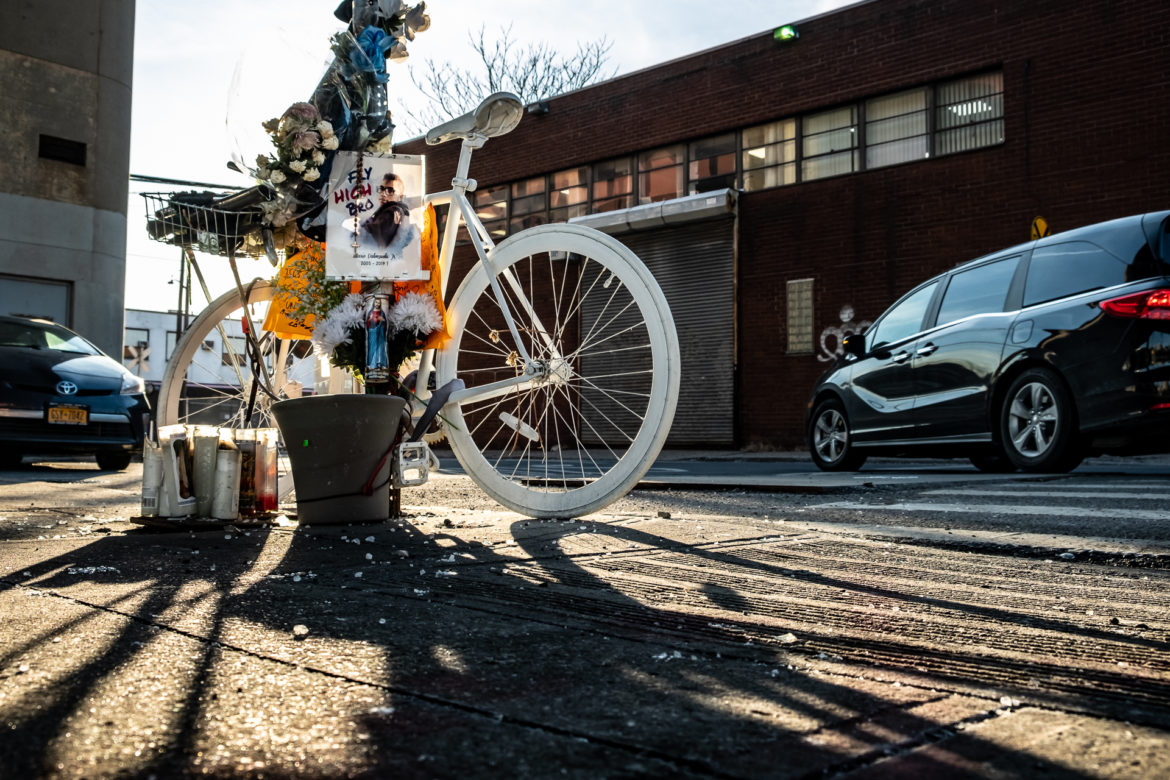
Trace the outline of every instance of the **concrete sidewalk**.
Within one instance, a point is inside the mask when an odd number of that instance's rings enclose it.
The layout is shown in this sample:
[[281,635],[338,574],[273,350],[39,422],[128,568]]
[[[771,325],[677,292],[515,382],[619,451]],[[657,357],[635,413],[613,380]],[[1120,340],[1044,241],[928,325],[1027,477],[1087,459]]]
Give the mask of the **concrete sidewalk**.
[[[221,528],[156,533],[127,522],[137,510],[139,465],[122,474],[98,473],[87,464],[60,464],[0,477],[0,778],[299,777],[656,777],[689,778],[940,777],[1146,778],[1170,775],[1170,669],[1166,602],[1170,573],[931,548],[823,530],[792,515],[730,516],[691,496],[676,506],[662,493],[640,492],[585,520],[537,522],[488,505],[469,479],[451,475],[407,493],[403,519],[364,526]],[[779,478],[797,464],[776,460]]]

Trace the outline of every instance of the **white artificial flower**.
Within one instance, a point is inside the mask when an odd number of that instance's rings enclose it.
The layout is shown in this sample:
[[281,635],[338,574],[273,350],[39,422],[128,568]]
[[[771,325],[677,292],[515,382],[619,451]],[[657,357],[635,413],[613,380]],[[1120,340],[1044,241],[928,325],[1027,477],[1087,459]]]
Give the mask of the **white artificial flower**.
[[286,197],[278,197],[261,203],[260,207],[263,214],[262,222],[276,228],[285,227],[294,217],[296,203],[294,199]]
[[309,182],[317,180],[320,176],[320,171],[316,168],[310,168],[304,173],[303,177],[304,181]]
[[312,333],[311,340],[318,355],[328,358],[340,344],[350,343],[349,329],[364,326],[365,315],[362,296],[359,294],[349,293],[339,305],[331,310],[317,322]]
[[283,172],[278,169],[272,171],[270,179],[274,183],[279,184],[285,181],[287,177]]
[[334,130],[330,122],[323,120],[316,125],[317,132],[319,132],[323,139],[328,139],[334,137]]
[[322,165],[325,161],[325,157],[324,153],[319,150],[314,150],[312,154],[313,163],[317,166]]
[[400,62],[408,58],[409,54],[406,44],[406,41],[400,38],[396,38],[387,53],[386,58],[391,61]]
[[289,164],[289,168],[293,171],[297,173],[303,173],[307,166],[306,162],[303,160],[296,160]]
[[321,144],[322,147],[328,150],[336,150],[339,146],[339,139],[335,136],[329,136],[324,138]]
[[269,157],[262,154],[257,156],[256,160],[256,164],[258,168],[262,169],[269,165],[271,161]]
[[388,320],[391,332],[398,332],[406,330],[422,335],[428,334],[442,327],[442,320],[432,296],[420,293],[407,293],[400,298],[390,310]]

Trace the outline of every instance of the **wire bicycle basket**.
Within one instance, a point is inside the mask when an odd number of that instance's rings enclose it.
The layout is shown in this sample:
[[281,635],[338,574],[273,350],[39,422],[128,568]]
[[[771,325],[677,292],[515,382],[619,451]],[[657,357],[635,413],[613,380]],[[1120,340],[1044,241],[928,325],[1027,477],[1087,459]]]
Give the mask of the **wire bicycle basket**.
[[262,242],[245,242],[246,237],[262,228],[263,212],[259,205],[267,199],[265,192],[258,186],[227,195],[212,192],[142,193],[145,203],[148,236],[153,240],[186,248],[195,248],[218,256],[249,255],[261,256],[265,254]]

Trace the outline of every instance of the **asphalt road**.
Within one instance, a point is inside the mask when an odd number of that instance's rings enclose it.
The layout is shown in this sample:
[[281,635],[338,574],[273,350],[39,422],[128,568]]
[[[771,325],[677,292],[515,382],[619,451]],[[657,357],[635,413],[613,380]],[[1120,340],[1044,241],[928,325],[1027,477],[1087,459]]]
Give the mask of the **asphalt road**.
[[[138,466],[123,474],[102,473],[81,462],[44,465],[0,476],[0,777],[386,777],[1153,777],[1170,775],[1170,512],[1164,499],[1170,471],[1158,463],[1090,464],[1069,476],[989,478],[955,463],[878,465],[845,484],[802,488],[803,464],[771,460],[713,468],[675,459],[641,489],[597,515],[566,521],[533,522],[492,506],[466,477],[444,472],[403,496],[404,517],[384,524],[303,528],[290,524],[150,531],[128,521],[136,511]],[[775,484],[694,486],[725,467]]]

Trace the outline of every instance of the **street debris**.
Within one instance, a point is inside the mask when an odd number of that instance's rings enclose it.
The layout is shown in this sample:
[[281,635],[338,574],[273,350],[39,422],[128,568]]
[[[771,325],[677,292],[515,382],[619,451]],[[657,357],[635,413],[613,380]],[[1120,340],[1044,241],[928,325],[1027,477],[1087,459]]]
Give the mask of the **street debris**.
[[80,574],[84,575],[100,573],[120,573],[116,567],[108,566],[90,566],[88,567],[70,567],[65,571],[71,575],[76,575]]

